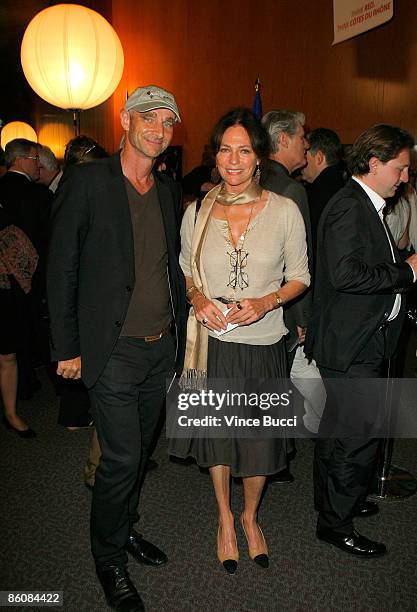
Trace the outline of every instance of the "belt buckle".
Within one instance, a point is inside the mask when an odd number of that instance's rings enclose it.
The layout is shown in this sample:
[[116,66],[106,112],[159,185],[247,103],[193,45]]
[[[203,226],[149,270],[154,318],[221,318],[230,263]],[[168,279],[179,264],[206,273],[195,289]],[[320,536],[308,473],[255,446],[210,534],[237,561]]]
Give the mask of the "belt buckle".
[[151,336],[147,336],[144,338],[145,342],[151,342],[159,340],[162,336],[163,335],[163,331],[161,331],[160,334]]

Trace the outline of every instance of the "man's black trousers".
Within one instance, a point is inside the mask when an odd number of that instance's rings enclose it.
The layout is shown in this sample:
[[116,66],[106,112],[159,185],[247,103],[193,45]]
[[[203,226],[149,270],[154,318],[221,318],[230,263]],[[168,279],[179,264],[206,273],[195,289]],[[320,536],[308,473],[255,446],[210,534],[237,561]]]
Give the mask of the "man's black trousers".
[[90,392],[93,416],[102,453],[101,461],[96,473],[91,512],[91,540],[92,552],[98,568],[127,563],[127,556],[124,549],[133,525],[139,519],[137,511],[140,488],[149,451],[164,403],[167,379],[173,375],[175,349],[173,336],[167,334],[157,341],[149,342],[139,339],[124,337],[119,339],[103,372]]
[[374,470],[379,441],[375,434],[374,424],[380,417],[384,407],[372,384],[360,379],[375,379],[381,377],[384,363],[385,335],[384,330],[378,330],[345,373],[319,366],[327,394],[327,401],[315,447],[314,468],[314,490],[315,506],[319,513],[317,529],[329,529],[344,535],[351,534],[353,527],[353,517],[367,495]]

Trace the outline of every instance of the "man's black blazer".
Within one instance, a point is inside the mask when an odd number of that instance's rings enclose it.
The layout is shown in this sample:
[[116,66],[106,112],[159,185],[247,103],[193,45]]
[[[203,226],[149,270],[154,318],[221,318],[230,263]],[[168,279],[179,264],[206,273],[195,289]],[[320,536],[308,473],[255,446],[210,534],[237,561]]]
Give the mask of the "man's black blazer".
[[[396,293],[400,293],[413,284],[413,271],[407,263],[394,263],[386,231],[372,202],[358,183],[352,179],[334,195],[322,213],[318,230],[316,281],[314,292],[313,313],[307,333],[305,347],[306,355],[315,359],[320,366],[345,372],[375,332],[388,319],[393,307]],[[396,347],[404,316],[404,298],[400,313],[388,326],[386,357],[391,356]],[[391,238],[396,260],[401,261]]]
[[[94,384],[105,366],[120,333],[135,283],[134,246],[130,213],[119,153],[109,158],[71,168],[63,176],[53,205],[51,237],[48,260],[48,303],[51,321],[51,336],[52,356],[54,360],[65,360],[81,355],[83,380],[88,388]],[[186,315],[184,278],[178,262],[180,246],[179,233],[181,218],[181,189],[168,177],[155,171],[154,176],[161,208],[167,243],[169,281],[177,335],[177,371],[181,370],[185,347],[185,327]]]
[[306,191],[303,185],[291,177],[286,167],[282,164],[274,160],[269,160],[262,169],[261,186],[266,189],[293,200],[297,205],[303,218],[305,224],[307,245],[308,249],[308,255],[310,258],[311,248],[311,230],[310,213],[307,195]]
[[317,241],[317,233],[320,217],[325,207],[330,200],[346,183],[341,165],[334,165],[324,168],[313,182],[306,185],[306,189],[310,214],[313,258],[313,269],[315,264]]
[[46,245],[46,234],[45,229],[50,213],[50,209],[52,201],[52,194],[47,187],[33,182],[24,175],[18,172],[8,171],[0,180],[0,202],[7,214],[11,223],[19,227],[30,239],[41,258],[45,255]]
[[[288,170],[280,163],[273,160],[269,160],[262,172],[261,185],[266,189],[293,200],[297,205],[303,218],[306,232],[307,250],[310,271],[311,271],[312,253],[312,246],[310,216],[306,191],[302,185],[290,177]],[[299,296],[284,308],[284,321],[290,333],[286,340],[288,347],[293,347],[298,340],[297,326],[304,327],[308,326],[312,302],[311,289],[307,289],[304,293]]]

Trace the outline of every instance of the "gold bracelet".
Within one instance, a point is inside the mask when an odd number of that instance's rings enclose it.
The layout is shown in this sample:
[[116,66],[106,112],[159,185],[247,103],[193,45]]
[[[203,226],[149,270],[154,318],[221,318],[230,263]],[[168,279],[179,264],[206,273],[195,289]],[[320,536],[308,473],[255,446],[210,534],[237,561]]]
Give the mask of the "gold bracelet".
[[274,294],[276,301],[275,309],[276,307],[276,309],[281,307],[285,304],[284,303],[278,291],[277,290]]

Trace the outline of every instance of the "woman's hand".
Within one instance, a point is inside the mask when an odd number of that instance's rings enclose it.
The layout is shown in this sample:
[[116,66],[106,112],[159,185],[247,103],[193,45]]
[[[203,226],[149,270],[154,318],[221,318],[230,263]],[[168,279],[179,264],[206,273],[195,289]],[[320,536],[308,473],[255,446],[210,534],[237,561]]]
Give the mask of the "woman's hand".
[[258,298],[249,298],[238,301],[234,304],[232,309],[228,313],[226,317],[228,323],[236,323],[240,326],[249,325],[259,320],[264,317],[266,313],[272,310],[276,307],[276,297],[275,299],[272,294],[270,295]]
[[197,290],[193,294],[191,300],[191,304],[194,310],[196,318],[200,323],[208,328],[207,329],[220,331],[227,328],[227,323],[226,319],[222,313],[211,300],[210,300]]

